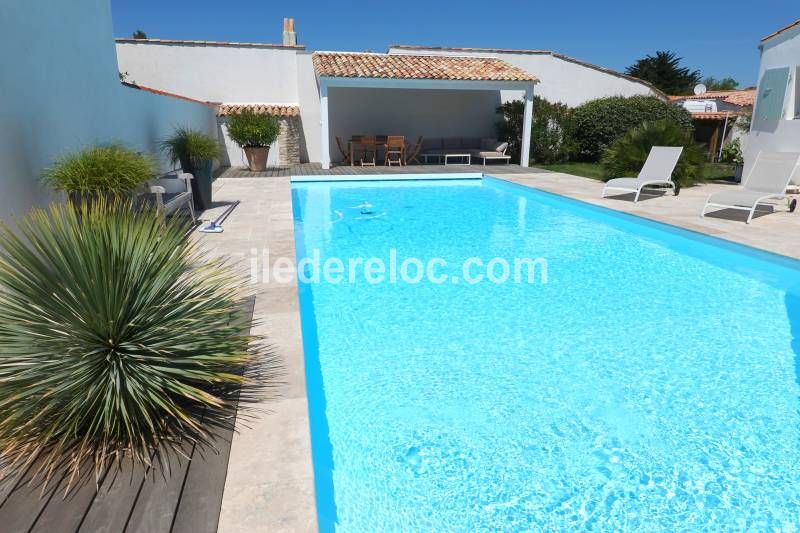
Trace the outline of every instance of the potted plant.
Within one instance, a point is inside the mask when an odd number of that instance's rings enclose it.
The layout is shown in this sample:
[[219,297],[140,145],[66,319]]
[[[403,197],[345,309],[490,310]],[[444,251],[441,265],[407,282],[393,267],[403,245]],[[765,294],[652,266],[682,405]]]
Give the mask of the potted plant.
[[245,151],[250,171],[265,171],[267,158],[270,145],[278,138],[280,127],[278,119],[272,115],[257,113],[251,110],[245,110],[229,116],[227,124],[229,137]]
[[281,370],[280,361],[260,337],[247,334],[248,317],[241,305],[242,280],[220,259],[210,258],[177,220],[166,221],[151,210],[137,211],[128,204],[116,204],[99,197],[91,209],[56,203],[48,210],[36,209],[17,222],[15,231],[0,222],[0,343],[4,347],[0,354],[0,454],[4,459],[4,475],[25,471],[32,455],[38,456],[33,478],[92,479],[83,472],[93,470],[98,480],[105,469],[125,462],[139,466],[160,465],[166,470],[193,446],[210,449],[217,428],[229,428],[248,411],[248,405],[273,396]]
[[46,182],[55,189],[67,193],[73,204],[77,205],[83,202],[91,202],[100,197],[112,198],[129,197],[145,183],[152,178],[156,171],[155,162],[150,158],[117,144],[103,146],[92,146],[62,157],[50,168],[46,169],[44,174]]
[[198,131],[182,127],[176,129],[173,135],[160,143],[161,149],[169,158],[173,165],[179,162],[183,171],[192,174],[194,178],[192,182],[194,205],[196,209],[203,210],[210,208],[212,200],[212,171],[214,159],[219,157],[220,149],[217,140],[213,137]]
[[725,145],[722,150],[719,158],[720,162],[732,164],[733,166],[734,177],[737,182],[741,182],[743,170],[743,152],[742,152],[740,140],[736,138]]

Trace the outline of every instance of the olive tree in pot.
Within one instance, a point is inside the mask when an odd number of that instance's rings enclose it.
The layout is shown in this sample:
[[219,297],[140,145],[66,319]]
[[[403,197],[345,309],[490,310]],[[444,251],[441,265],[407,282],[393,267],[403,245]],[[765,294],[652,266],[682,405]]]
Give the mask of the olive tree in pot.
[[160,143],[161,149],[169,158],[173,165],[179,162],[183,171],[192,174],[194,178],[192,182],[194,205],[196,209],[203,210],[210,208],[212,200],[212,175],[213,161],[219,157],[220,149],[217,140],[213,137],[198,131],[182,127],[176,129],[173,135]]
[[128,149],[118,143],[104,146],[92,146],[60,158],[52,167],[45,170],[44,176],[47,183],[56,190],[66,192],[75,206],[85,203],[90,204],[100,198],[129,198],[147,182],[156,173],[156,165],[152,159]]
[[208,450],[217,447],[216,430],[230,427],[249,412],[248,406],[278,394],[282,365],[263,338],[249,334],[250,316],[240,306],[246,283],[224,259],[210,258],[177,220],[166,221],[151,210],[137,211],[128,203],[112,203],[101,197],[91,207],[55,204],[48,210],[36,209],[16,223],[16,231],[0,222],[0,454],[4,459],[1,478],[29,470],[34,478],[81,480],[92,470],[99,477],[105,469],[127,462],[137,466],[160,466],[168,476],[171,463],[180,462],[193,446]]
[[270,145],[277,139],[280,131],[280,125],[278,119],[271,115],[257,113],[251,110],[246,110],[230,115],[227,124],[229,137],[245,151],[250,171],[265,171],[267,158]]

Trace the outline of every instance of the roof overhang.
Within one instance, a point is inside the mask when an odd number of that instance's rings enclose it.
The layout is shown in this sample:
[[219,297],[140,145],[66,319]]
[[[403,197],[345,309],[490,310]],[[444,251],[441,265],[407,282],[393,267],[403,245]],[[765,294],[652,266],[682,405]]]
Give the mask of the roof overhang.
[[254,112],[258,114],[266,114],[278,117],[291,117],[299,115],[300,109],[298,104],[268,103],[223,103],[218,105],[217,111],[217,115],[222,117],[241,112],[246,110]]
[[767,36],[761,39],[761,45],[762,45],[773,38],[783,34],[791,30],[796,28],[800,28],[800,20],[796,20],[795,22],[791,23],[784,27],[779,29]]
[[691,116],[693,120],[708,120],[719,121],[730,120],[735,119],[743,114],[739,112],[692,112]]

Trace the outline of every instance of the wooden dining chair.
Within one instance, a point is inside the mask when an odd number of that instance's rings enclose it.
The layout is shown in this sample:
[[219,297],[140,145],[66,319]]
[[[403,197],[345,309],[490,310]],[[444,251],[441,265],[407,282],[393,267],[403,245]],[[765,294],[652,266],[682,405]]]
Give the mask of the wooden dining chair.
[[385,146],[385,165],[390,166],[394,164],[401,166],[404,164],[405,148],[405,136],[388,136]]
[[424,136],[419,136],[415,145],[406,148],[405,161],[406,165],[415,161],[420,164],[418,157],[423,145]]
[[337,136],[335,136],[337,146],[343,157],[343,164],[347,165],[351,164],[350,159],[350,152],[344,148],[341,139]]
[[362,149],[361,153],[360,162],[361,166],[375,166],[376,160],[376,154],[377,150],[376,139],[374,136],[361,136],[359,143]]

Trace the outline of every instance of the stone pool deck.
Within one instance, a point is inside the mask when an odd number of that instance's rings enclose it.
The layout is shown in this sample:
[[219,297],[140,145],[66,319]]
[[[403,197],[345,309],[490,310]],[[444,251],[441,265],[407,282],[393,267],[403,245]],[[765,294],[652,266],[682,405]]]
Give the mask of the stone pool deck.
[[[309,532],[317,530],[313,475],[297,286],[294,275],[288,283],[262,282],[253,285],[256,298],[254,318],[258,323],[253,332],[266,335],[284,359],[287,375],[282,399],[264,405],[266,412],[240,429],[233,439],[219,525],[219,532]],[[600,199],[602,183],[591,179],[530,169],[526,174],[516,169],[505,174],[499,166],[483,170],[498,178],[666,223],[800,259],[800,213],[788,214],[785,202],[778,202],[774,213],[756,217],[749,226],[742,222],[745,212],[726,212],[701,220],[699,213],[708,193],[732,187],[724,184],[710,184],[683,190],[678,198],[668,194],[645,197],[636,205],[627,197]],[[249,273],[254,249],[260,254],[267,247],[272,258],[288,257],[294,265],[295,257],[290,178],[286,176],[260,177],[227,177],[227,172],[214,185],[214,200],[218,205],[204,214],[204,220],[213,219],[229,202],[242,201],[224,223],[224,234],[195,234],[211,253],[229,255],[245,274]],[[451,172],[465,171],[454,167]]]
[[737,186],[725,183],[710,183],[682,189],[677,198],[670,193],[649,195],[642,194],[638,203],[632,203],[633,194],[604,198],[599,198],[604,185],[600,181],[566,174],[541,172],[533,174],[493,175],[506,180],[604,207],[654,220],[794,258],[800,260],[800,209],[789,214],[786,201],[775,201],[773,212],[757,213],[749,225],[745,223],[747,212],[739,210],[725,210],[708,214],[704,219],[699,216],[708,195],[718,191],[729,190]]

